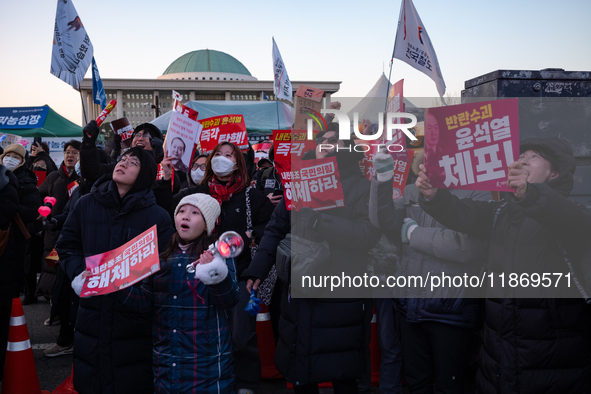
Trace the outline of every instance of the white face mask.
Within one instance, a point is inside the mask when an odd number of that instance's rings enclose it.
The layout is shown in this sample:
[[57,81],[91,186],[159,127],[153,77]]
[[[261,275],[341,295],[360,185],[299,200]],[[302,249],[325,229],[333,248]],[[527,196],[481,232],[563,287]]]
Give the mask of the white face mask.
[[77,162],[75,166],[75,171],[78,176],[81,176],[80,163],[81,162]]
[[191,177],[194,183],[197,184],[203,179],[205,171],[200,169],[201,168],[196,168],[198,169],[191,170]]
[[231,160],[223,156],[214,156],[211,161],[213,171],[215,175],[223,177],[228,175],[234,171],[235,163]]
[[3,164],[7,169],[11,171],[15,169],[20,163],[20,160],[9,156],[5,156],[3,159]]

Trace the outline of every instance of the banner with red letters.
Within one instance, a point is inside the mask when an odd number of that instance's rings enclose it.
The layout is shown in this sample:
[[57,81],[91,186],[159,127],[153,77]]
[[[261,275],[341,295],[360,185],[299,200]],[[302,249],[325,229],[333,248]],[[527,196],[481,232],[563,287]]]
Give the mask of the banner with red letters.
[[248,138],[243,116],[234,114],[230,114],[203,119],[199,121],[204,126],[200,136],[201,150],[201,154],[207,154],[213,151],[216,145],[223,142],[230,142],[239,146],[241,150],[248,150]]
[[519,130],[518,99],[504,99],[434,108],[425,109],[425,165],[433,188],[497,191],[512,191],[507,186],[507,167],[519,157]]
[[86,258],[86,267],[92,274],[85,281],[80,296],[84,297],[109,294],[132,285],[160,270],[157,231],[156,224],[149,229],[118,248],[110,251],[92,256]]

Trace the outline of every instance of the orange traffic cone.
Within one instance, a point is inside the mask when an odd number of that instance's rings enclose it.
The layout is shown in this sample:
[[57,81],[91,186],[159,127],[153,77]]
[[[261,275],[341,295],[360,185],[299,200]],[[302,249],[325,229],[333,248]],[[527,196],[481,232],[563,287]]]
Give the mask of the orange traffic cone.
[[50,394],[50,391],[41,391],[37,375],[34,357],[31,346],[23,309],[20,298],[14,298],[12,304],[10,323],[4,371],[4,378],[2,384],[2,394]]
[[52,394],[79,394],[75,391],[73,383],[73,365],[72,367],[72,371],[70,376],[55,389],[53,390]]
[[256,317],[256,329],[258,341],[258,348],[261,365],[261,379],[275,379],[282,378],[282,376],[277,370],[274,363],[274,357],[276,348],[273,331],[270,314],[269,310],[265,303],[261,303],[261,310]]

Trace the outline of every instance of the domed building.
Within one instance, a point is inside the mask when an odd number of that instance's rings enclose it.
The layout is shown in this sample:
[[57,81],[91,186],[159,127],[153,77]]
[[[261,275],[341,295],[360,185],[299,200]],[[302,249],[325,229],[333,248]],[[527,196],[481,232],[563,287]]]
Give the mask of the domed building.
[[206,49],[190,52],[180,57],[170,64],[163,74],[157,79],[195,80],[237,80],[241,81],[248,80],[257,80],[240,61],[230,55],[223,52]]
[[[252,101],[275,100],[273,80],[262,81],[253,76],[244,64],[229,54],[211,49],[201,49],[184,54],[172,62],[161,75],[153,79],[118,79],[102,78],[107,100],[117,100],[116,110],[109,115],[105,123],[126,116],[133,127],[150,121],[172,109],[172,90],[181,94],[183,102],[198,100]],[[88,119],[95,119],[101,112],[100,106],[92,102],[92,78],[86,78],[80,85],[84,106]],[[325,90],[325,97],[329,97],[340,89],[340,82],[326,81],[292,81],[293,92],[296,92],[300,84]],[[273,72],[269,63],[269,75]],[[81,114],[83,124],[85,115]]]

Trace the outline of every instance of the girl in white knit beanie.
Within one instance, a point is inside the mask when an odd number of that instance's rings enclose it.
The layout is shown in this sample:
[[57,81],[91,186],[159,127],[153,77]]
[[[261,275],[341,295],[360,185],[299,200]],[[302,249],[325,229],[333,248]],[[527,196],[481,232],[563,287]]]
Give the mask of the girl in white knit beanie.
[[[143,282],[141,290],[132,286],[123,304],[131,308],[150,309],[154,312],[153,329],[153,365],[155,393],[233,393],[235,384],[231,331],[227,310],[237,304],[239,297],[239,291],[234,260],[215,256],[207,249],[214,241],[211,236],[220,212],[220,204],[209,195],[196,193],[184,197],[177,206],[174,216],[176,230],[167,249],[160,256],[161,269]],[[186,266],[195,262],[195,274],[187,272]]]

